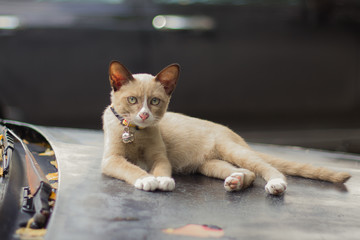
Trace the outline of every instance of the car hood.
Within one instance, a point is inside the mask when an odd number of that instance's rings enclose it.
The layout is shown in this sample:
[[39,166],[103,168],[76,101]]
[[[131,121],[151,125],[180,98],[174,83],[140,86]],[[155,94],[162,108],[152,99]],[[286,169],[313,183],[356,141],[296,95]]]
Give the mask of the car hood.
[[279,197],[266,195],[264,189],[264,181],[258,178],[251,188],[235,193],[228,193],[223,189],[222,181],[198,175],[184,176],[174,176],[177,186],[173,192],[146,192],[138,190],[122,181],[102,175],[101,166],[103,147],[103,131],[93,130],[37,126],[20,123],[15,123],[35,130],[46,138],[55,152],[59,171],[59,184],[56,204],[48,226],[47,239],[167,239],[169,232],[163,230],[176,228],[191,224],[206,224],[215,225],[223,229],[227,238],[236,238],[240,236],[245,239],[257,236],[278,239],[288,239],[290,236],[295,239],[312,238],[319,236],[327,237],[340,236],[347,238],[360,233],[357,220],[360,213],[358,206],[360,191],[359,187],[360,171],[360,156],[358,155],[282,146],[259,144],[250,144],[255,150],[281,157],[290,160],[309,163],[320,166],[325,166],[340,171],[349,171],[354,176],[344,185],[335,185],[330,183],[294,177],[288,177],[289,186],[285,195]]

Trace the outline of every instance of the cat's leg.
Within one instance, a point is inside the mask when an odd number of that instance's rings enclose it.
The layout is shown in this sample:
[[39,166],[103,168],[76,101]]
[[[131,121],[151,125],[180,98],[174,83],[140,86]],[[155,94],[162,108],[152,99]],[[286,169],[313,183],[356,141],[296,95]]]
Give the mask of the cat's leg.
[[175,180],[171,177],[172,173],[172,168],[170,163],[166,156],[162,155],[158,156],[157,156],[156,160],[153,164],[150,173],[155,176],[159,184],[158,185],[158,189],[164,191],[173,191],[175,187]]
[[153,176],[149,174],[145,171],[139,167],[127,161],[124,157],[117,155],[109,155],[111,156],[104,157],[102,163],[102,170],[103,174],[119,179],[123,180],[133,185],[138,189],[148,191],[153,191],[157,189],[159,184],[158,180]]
[[278,195],[283,193],[286,189],[287,185],[285,176],[282,173],[265,161],[257,154],[250,149],[248,147],[233,143],[229,143],[227,144],[223,144],[218,147],[223,158],[233,164],[250,170],[263,177],[267,182],[265,189],[269,194]]
[[229,163],[222,160],[215,159],[211,160],[208,160],[199,167],[198,171],[202,174],[207,176],[221,179],[225,180],[224,182],[224,186],[227,191],[237,191],[246,188],[251,185],[255,178],[255,174],[247,169],[239,168]]

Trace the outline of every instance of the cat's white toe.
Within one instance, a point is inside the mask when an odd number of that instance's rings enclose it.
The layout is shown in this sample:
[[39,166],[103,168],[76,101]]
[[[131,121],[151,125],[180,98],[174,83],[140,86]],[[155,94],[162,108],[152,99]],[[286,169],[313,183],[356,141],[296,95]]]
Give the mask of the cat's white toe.
[[243,186],[244,177],[245,177],[244,173],[234,173],[232,174],[224,180],[224,186],[225,190],[230,192],[232,191],[236,191],[240,190]]
[[280,178],[275,178],[277,179],[272,179],[269,181],[268,182],[265,187],[266,192],[273,195],[279,195],[286,191],[287,185],[287,184],[284,180]]
[[134,186],[138,189],[146,191],[155,191],[158,187],[159,183],[157,179],[155,177],[151,176],[148,177],[140,178],[136,180]]
[[158,180],[159,184],[158,189],[164,191],[170,191],[174,190],[175,186],[175,182],[173,178],[169,177],[157,177],[156,179]]

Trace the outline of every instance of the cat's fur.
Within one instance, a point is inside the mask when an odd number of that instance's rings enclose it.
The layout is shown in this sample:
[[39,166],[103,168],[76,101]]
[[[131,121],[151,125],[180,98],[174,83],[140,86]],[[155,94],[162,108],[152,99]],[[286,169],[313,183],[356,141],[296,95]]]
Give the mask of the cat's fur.
[[172,177],[172,173],[200,173],[207,176],[225,180],[224,186],[227,191],[235,191],[248,187],[254,180],[256,175],[263,177],[267,182],[265,189],[270,194],[281,194],[286,190],[287,184],[284,174],[328,181],[336,183],[343,183],[351,177],[348,173],[338,172],[305,164],[286,161],[277,158],[253,151],[241,137],[226,127],[212,122],[186,116],[181,114],[166,112],[171,95],[176,85],[179,75],[179,67],[176,63],[168,66],[155,76],[148,74],[132,74],[119,62],[115,61],[110,64],[109,70],[110,82],[112,87],[111,98],[112,105],[116,112],[129,122],[141,128],[130,127],[130,132],[134,134],[135,141],[131,143],[123,143],[122,136],[125,128],[108,106],[103,115],[104,143],[104,152],[102,164],[102,172],[106,175],[120,179],[132,184],[137,188],[147,191],[161,190],[170,191],[175,188],[175,182]]

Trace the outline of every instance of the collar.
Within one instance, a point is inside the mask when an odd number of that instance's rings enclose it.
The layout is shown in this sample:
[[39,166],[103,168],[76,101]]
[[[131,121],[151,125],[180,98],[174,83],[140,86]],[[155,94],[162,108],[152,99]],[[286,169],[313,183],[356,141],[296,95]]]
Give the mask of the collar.
[[145,129],[134,124],[130,123],[123,117],[117,113],[113,107],[114,106],[110,106],[110,108],[113,113],[118,119],[122,125],[128,127],[132,127],[136,129],[137,130],[138,130]]

